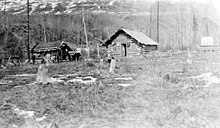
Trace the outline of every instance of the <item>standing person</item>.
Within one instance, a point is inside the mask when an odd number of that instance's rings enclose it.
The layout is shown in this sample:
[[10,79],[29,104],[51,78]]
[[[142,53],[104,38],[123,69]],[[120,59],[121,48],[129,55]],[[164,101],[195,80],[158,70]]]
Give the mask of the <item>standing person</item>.
[[116,61],[115,60],[113,56],[110,63],[110,68],[109,72],[112,73],[114,73]]

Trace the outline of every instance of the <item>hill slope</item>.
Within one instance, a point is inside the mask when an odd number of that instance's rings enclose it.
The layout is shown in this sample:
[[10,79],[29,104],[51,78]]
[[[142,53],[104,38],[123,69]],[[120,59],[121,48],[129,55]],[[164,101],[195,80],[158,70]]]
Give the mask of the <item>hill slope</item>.
[[[134,0],[63,0],[62,2],[57,0],[30,0],[30,4],[31,24],[33,41],[43,41],[43,32],[45,27],[47,37],[47,41],[66,40],[77,43],[84,43],[83,28],[81,17],[82,8],[85,8],[86,21],[88,29],[90,42],[92,42],[94,36],[104,40],[115,31],[119,28],[122,27],[142,32],[149,36],[156,41],[156,21],[157,3],[152,1],[142,0],[137,2]],[[172,46],[179,48],[187,47],[192,42],[193,34],[193,14],[198,22],[198,30],[196,38],[198,44],[202,36],[206,36],[208,31],[208,35],[213,36],[217,45],[219,38],[219,26],[217,23],[218,14],[213,12],[213,6],[210,4],[191,2],[182,2],[160,1],[160,46],[167,49]],[[3,0],[1,1],[2,12],[6,11],[8,15],[12,15],[9,17],[9,24],[18,25],[24,27],[26,26],[26,15],[27,11],[26,0],[7,0],[6,4]],[[12,27],[11,29],[13,29],[18,32],[18,30]]]

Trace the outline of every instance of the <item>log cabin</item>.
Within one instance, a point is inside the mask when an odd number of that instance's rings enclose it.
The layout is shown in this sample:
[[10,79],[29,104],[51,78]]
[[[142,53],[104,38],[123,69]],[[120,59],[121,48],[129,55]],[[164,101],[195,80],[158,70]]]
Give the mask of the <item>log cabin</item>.
[[155,42],[155,41],[148,37],[144,34],[143,33],[130,30],[126,29],[120,29],[112,35],[105,43],[105,45],[110,51],[110,55],[113,56],[118,57],[116,56],[124,57],[138,55],[146,53],[152,51],[157,50],[159,44]]

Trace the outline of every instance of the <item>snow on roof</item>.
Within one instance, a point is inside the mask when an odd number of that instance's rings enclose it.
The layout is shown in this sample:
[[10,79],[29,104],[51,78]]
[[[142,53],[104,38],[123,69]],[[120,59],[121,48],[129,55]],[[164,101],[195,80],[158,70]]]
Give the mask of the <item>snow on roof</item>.
[[133,31],[126,29],[122,29],[125,33],[126,31],[126,34],[130,35],[132,37],[140,43],[146,45],[157,45],[159,44],[155,42],[155,41],[148,37],[144,34],[140,32]]

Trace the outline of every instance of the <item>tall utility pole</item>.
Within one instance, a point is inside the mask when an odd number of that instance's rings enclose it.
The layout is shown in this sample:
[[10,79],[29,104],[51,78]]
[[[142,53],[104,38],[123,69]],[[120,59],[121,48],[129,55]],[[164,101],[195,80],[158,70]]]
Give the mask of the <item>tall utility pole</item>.
[[151,3],[150,12],[150,28],[149,37],[152,38],[152,29],[151,31],[152,27],[152,5]]
[[30,12],[29,8],[30,10],[29,5],[29,0],[27,0],[27,18],[28,22],[27,20],[28,26],[28,34],[26,46],[27,47],[27,51],[28,61],[30,61],[30,50],[29,46],[30,40],[30,30],[29,32],[30,26],[29,13]]
[[157,7],[157,43],[159,43],[159,0],[158,0]]
[[84,28],[84,32],[86,40],[86,46],[88,51],[87,52],[87,57],[90,58],[89,46],[87,34],[86,26],[84,14],[84,9],[82,6],[82,19]]

